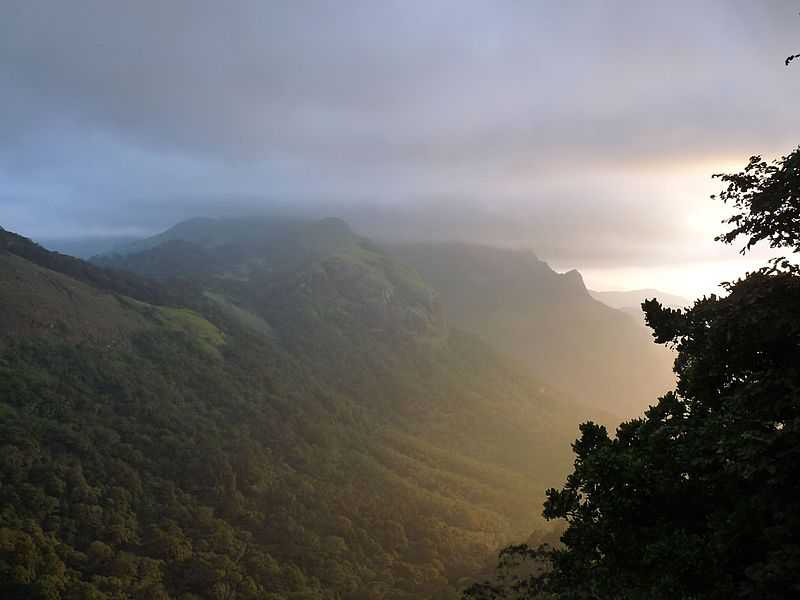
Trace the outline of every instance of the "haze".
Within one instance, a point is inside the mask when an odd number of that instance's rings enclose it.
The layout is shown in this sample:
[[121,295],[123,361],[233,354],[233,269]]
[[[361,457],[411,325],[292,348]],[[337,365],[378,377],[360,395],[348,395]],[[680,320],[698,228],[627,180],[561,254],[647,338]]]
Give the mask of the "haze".
[[36,239],[150,235],[184,218],[202,215],[238,215],[273,210],[344,216],[360,231],[388,240],[462,239],[505,246],[527,246],[558,269],[579,268],[590,288],[603,289],[657,287],[692,297],[709,291],[707,282],[730,278],[761,262],[759,254],[746,259],[712,241],[723,212],[707,196],[717,190],[709,175],[742,166],[751,153],[777,156],[793,149],[800,120],[796,108],[800,79],[789,76],[782,59],[796,49],[797,3],[784,1],[522,3],[518,2],[235,2],[51,2],[5,0],[0,13],[0,224]]

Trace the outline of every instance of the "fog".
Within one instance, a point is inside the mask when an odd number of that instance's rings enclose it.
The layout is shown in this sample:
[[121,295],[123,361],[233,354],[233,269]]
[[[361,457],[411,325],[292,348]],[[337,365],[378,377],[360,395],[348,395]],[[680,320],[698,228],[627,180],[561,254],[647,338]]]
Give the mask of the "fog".
[[0,222],[38,239],[147,235],[192,216],[248,214],[276,210],[350,217],[365,234],[418,239],[460,239],[529,247],[557,266],[581,268],[594,286],[643,287],[668,278],[675,292],[692,295],[705,291],[699,280],[739,268],[735,249],[722,249],[712,242],[722,210],[706,197],[716,189],[709,175],[743,165],[750,154],[777,155],[791,151],[799,122],[794,100],[800,83],[788,74],[782,59],[795,48],[796,4],[789,2],[588,3],[582,6],[546,3],[406,2],[291,3],[135,2],[76,1],[68,3],[10,0],[0,10]]

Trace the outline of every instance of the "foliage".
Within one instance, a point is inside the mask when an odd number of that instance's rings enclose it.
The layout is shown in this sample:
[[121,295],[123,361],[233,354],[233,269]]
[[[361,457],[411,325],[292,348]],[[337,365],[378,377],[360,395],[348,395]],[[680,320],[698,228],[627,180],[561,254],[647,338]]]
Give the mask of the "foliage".
[[[569,456],[563,449],[578,414],[470,336],[444,330],[431,291],[384,255],[327,223],[319,240],[303,239],[301,252],[284,236],[268,248],[280,255],[273,264],[257,236],[254,244],[217,248],[219,270],[192,275],[185,289],[200,288],[206,300],[190,297],[191,308],[158,306],[121,295],[113,273],[96,267],[98,278],[74,281],[75,264],[39,252],[36,265],[18,257],[1,261],[0,303],[14,302],[13,318],[26,324],[41,306],[53,307],[59,325],[23,328],[0,318],[0,596],[9,598],[366,599],[455,598],[465,579],[483,568],[492,551],[539,524],[530,502],[565,472]],[[104,311],[95,320],[76,319],[76,306],[91,302]],[[179,266],[185,249],[164,243],[158,252],[178,252],[177,259],[146,263]],[[173,290],[173,272],[165,271],[158,288]],[[530,432],[547,431],[531,445]],[[103,325],[103,335],[85,330]]]
[[[800,253],[800,146],[788,155],[771,162],[764,161],[759,155],[752,156],[743,171],[733,174],[714,175],[728,186],[718,195],[721,200],[732,205],[738,212],[725,221],[733,228],[715,239],[730,244],[742,235],[747,239],[746,244],[742,249],[742,254],[763,240],[772,248],[788,248]],[[788,269],[792,265],[784,259],[776,259],[774,263]]]
[[[529,597],[550,593],[561,599],[725,599],[729,598],[780,599],[800,595],[800,354],[800,273],[778,266],[753,273],[726,287],[726,297],[707,296],[685,311],[662,307],[655,299],[642,304],[657,341],[676,347],[677,389],[662,398],[641,417],[620,425],[612,439],[603,426],[585,422],[573,447],[576,456],[573,470],[562,489],[549,489],[543,516],[567,521],[559,547],[534,552],[527,546],[511,548],[505,553],[523,561],[542,560],[542,571],[472,587],[467,596],[474,599]],[[727,222],[735,227],[719,238],[728,244],[742,234],[748,237],[746,249],[765,239],[773,246],[800,250],[797,183],[798,151],[771,165],[754,157],[742,173],[721,176],[728,186],[721,197],[741,211]]]
[[214,325],[194,311],[184,308],[160,307],[157,313],[159,318],[170,331],[182,332],[198,340],[204,350],[213,355],[217,355],[216,349],[224,343],[224,334]]

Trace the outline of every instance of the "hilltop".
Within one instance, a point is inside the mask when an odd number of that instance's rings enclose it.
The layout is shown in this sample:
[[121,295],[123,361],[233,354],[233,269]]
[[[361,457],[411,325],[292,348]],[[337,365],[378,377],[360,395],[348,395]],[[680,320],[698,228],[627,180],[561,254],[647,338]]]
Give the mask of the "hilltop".
[[[498,355],[477,338],[451,329],[436,292],[417,275],[334,219],[266,229],[243,236],[240,223],[207,222],[219,235],[212,238],[166,239],[95,265],[45,250],[21,236],[4,231],[0,257],[0,303],[7,308],[0,322],[0,434],[4,444],[0,474],[0,575],[5,595],[112,597],[127,592],[150,598],[192,597],[281,598],[453,598],[504,542],[526,539],[541,524],[538,508],[544,488],[558,483],[570,464],[569,443],[576,435],[580,409]],[[188,275],[182,268],[192,256],[210,259]]]

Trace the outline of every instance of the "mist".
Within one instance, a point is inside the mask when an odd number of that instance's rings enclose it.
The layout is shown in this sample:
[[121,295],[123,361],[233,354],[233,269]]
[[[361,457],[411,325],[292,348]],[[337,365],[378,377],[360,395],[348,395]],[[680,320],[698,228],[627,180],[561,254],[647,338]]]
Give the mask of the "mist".
[[[185,218],[292,210],[325,217],[346,211],[364,233],[411,239],[456,239],[527,247],[563,268],[578,268],[619,280],[613,273],[638,273],[628,287],[653,285],[672,268],[708,272],[708,265],[737,259],[710,241],[724,212],[706,197],[716,191],[709,174],[737,167],[753,152],[774,156],[791,149],[798,120],[793,101],[798,84],[782,64],[795,39],[792,2],[683,3],[644,7],[625,1],[573,7],[530,4],[439,3],[435,6],[356,2],[334,8],[314,1],[282,6],[243,1],[224,9],[212,3],[138,3],[126,5],[81,1],[67,4],[6,2],[1,26],[0,217],[8,226],[39,239],[152,235]],[[705,291],[694,281],[675,291],[692,296]]]
[[645,598],[656,600],[786,600],[800,590],[800,264],[800,113],[800,13],[789,0],[494,2],[183,0],[4,0],[0,5],[0,598],[37,600],[541,600]]

